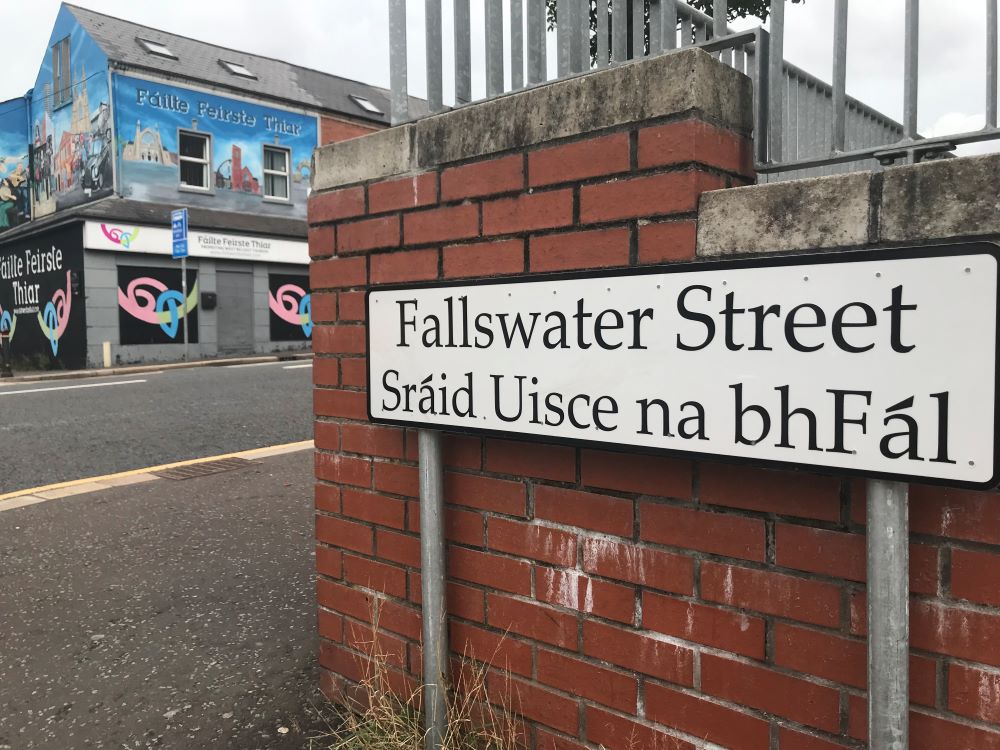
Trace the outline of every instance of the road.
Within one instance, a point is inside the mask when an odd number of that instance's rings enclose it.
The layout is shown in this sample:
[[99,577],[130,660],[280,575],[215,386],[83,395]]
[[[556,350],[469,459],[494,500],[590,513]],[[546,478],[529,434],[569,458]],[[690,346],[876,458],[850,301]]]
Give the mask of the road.
[[0,393],[0,494],[37,486],[311,438],[311,366],[307,363],[278,362],[252,365],[192,368],[122,376],[1,385]]
[[[313,568],[312,451],[304,451],[264,459],[232,472],[178,481],[164,479],[0,511],[0,750],[159,748],[163,750],[291,750],[305,747],[309,733],[322,727],[308,707],[319,704]],[[293,378],[276,372],[251,376],[280,383]]]

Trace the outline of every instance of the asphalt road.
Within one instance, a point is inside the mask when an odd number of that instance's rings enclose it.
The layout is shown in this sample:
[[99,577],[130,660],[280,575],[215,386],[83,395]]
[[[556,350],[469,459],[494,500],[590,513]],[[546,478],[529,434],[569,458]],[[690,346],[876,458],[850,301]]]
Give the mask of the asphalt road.
[[306,363],[277,362],[262,365],[191,368],[104,378],[87,378],[40,383],[19,383],[0,386],[0,493],[65,481],[284,443],[311,439],[311,367]]
[[265,459],[233,472],[179,481],[161,480],[0,511],[0,750],[109,748],[230,749],[239,750],[304,748],[317,723],[308,706],[321,703],[317,685],[310,450]]

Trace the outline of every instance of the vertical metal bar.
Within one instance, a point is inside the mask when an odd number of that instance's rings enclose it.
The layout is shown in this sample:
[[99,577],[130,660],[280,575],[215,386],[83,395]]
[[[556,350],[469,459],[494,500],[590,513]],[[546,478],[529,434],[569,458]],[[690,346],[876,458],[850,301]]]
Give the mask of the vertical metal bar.
[[441,0],[425,0],[425,28],[426,50],[427,94],[429,110],[433,113],[443,110],[442,36],[442,17]]
[[463,104],[471,101],[471,33],[470,0],[454,0],[454,37],[456,104]]
[[[864,137],[865,117],[865,113],[855,106],[848,103],[848,115],[845,138],[845,149],[850,150],[854,150],[866,146],[863,142]],[[848,168],[844,171],[853,171]]]
[[446,735],[447,725],[447,712],[448,638],[446,598],[443,479],[441,432],[421,429],[418,433],[420,505],[421,581],[425,728],[424,750],[440,750]]
[[662,48],[661,14],[660,9],[665,2],[672,2],[672,0],[649,0],[649,55],[652,56],[659,53]]
[[689,15],[683,15],[681,22],[681,34],[680,47],[686,47],[692,45],[692,22]]
[[389,5],[390,67],[390,87],[391,91],[390,100],[391,110],[390,121],[392,125],[396,125],[409,119],[407,72],[406,6],[406,0],[390,0]]
[[[727,36],[728,31],[727,27],[728,17],[728,4],[727,0],[714,0],[713,7],[713,38],[719,38]],[[720,52],[720,59],[725,65],[730,65],[732,58],[731,51],[727,49]]]
[[589,0],[562,0],[572,8],[572,13],[570,27],[570,68],[573,73],[582,72],[589,69],[589,57],[590,53],[589,36]]
[[557,74],[560,78],[570,74],[572,66],[572,44],[571,40],[574,10],[571,0],[558,0],[556,7],[557,60]]
[[905,9],[904,72],[904,139],[913,139],[917,137],[918,92],[918,68],[919,0],[906,0]]
[[183,319],[183,359],[185,362],[189,360],[189,337],[187,303],[188,290],[187,279],[187,255],[181,257],[182,295],[181,311]]
[[986,127],[992,128],[997,126],[998,73],[998,53],[997,39],[998,31],[997,0],[987,0],[986,24],[987,28],[986,79]]
[[661,48],[664,50],[671,50],[677,48],[677,11],[676,0],[661,0],[660,6],[661,16]]
[[754,137],[755,159],[757,163],[762,164],[768,162],[769,132],[769,113],[770,99],[768,87],[770,40],[768,32],[761,28],[757,28],[754,48],[752,73],[754,94]]
[[632,45],[631,50],[633,59],[641,58],[645,53],[645,0],[632,0],[631,4],[632,10]]
[[611,21],[612,31],[612,62],[621,63],[628,59],[628,5],[631,0],[613,0]]
[[871,750],[904,750],[908,748],[909,624],[909,572],[908,486],[904,483],[870,479],[867,483],[867,556],[868,638],[869,730]]
[[821,117],[819,109],[819,103],[822,93],[817,85],[808,84],[807,89],[806,123],[803,132],[806,137],[806,158],[818,157],[822,152],[821,136],[819,132]]
[[[579,22],[581,58],[580,63],[582,72],[591,70],[591,31],[590,0],[579,0],[580,4],[580,15]],[[600,5],[600,0],[597,3],[598,9]]]
[[773,160],[780,159],[782,139],[782,100],[783,88],[780,84],[784,74],[783,42],[784,28],[784,0],[771,0],[769,4],[770,8],[770,44],[768,52],[769,60],[769,70],[768,74],[770,103],[769,108],[769,158]]
[[609,32],[610,24],[608,0],[597,0],[596,5],[596,62],[598,68],[606,68],[609,64],[610,42]]
[[528,26],[528,84],[536,84],[545,81],[547,76],[546,65],[546,13],[545,0],[528,0],[527,22]]
[[848,4],[847,0],[836,0],[835,5],[833,65],[833,119],[832,150],[837,151],[843,151],[845,147],[846,101],[846,71]]
[[502,0],[485,0],[485,34],[486,56],[486,89],[487,97],[492,97],[503,93],[504,87]]
[[783,160],[797,161],[801,154],[799,147],[802,129],[799,124],[800,106],[800,96],[803,90],[804,83],[796,76],[787,76],[788,86],[784,107],[788,114],[785,120],[785,137],[782,144],[783,152]]
[[733,67],[740,72],[744,72],[745,68],[745,48],[742,46],[733,49]]
[[524,33],[523,0],[510,0],[510,23],[511,45],[511,89],[516,90],[522,88],[524,84]]

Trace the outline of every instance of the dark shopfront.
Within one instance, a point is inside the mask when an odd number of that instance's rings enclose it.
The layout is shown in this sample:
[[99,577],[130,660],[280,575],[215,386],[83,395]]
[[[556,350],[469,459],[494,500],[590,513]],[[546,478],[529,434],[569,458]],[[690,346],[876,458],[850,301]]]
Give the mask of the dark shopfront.
[[0,248],[0,317],[11,331],[10,346],[15,371],[63,369],[80,369],[86,367],[87,352],[82,233],[79,225],[40,233],[6,242]]

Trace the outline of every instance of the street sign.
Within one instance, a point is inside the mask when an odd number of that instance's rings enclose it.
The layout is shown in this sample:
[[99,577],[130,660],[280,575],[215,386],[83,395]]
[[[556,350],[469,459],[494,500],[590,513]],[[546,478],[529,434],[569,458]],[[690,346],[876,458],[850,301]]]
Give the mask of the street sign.
[[186,208],[172,210],[171,217],[172,245],[172,256],[176,259],[188,256],[188,212]]
[[383,287],[367,292],[369,415],[376,422],[703,457],[719,457],[761,465],[805,466],[855,475],[983,488],[997,484],[997,333],[998,249],[994,244],[969,244],[945,247],[720,261],[596,272]]
[[188,300],[187,277],[188,235],[188,212],[186,208],[171,211],[172,251],[172,258],[181,260],[182,294],[181,310],[183,330],[183,356],[184,362],[188,360],[189,337],[187,309]]

